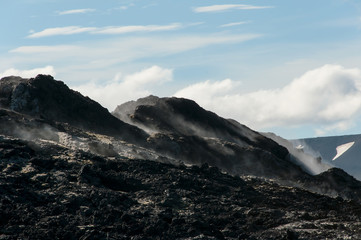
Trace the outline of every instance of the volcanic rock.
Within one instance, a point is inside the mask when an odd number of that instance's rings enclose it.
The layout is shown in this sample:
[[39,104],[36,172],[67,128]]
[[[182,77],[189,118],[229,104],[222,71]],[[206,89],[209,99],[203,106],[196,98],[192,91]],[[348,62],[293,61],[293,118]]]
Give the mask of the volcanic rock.
[[87,97],[82,96],[79,92],[74,91],[68,88],[63,82],[54,80],[52,76],[44,75],[38,75],[36,78],[24,79],[17,77],[7,77],[0,80],[0,107],[42,119],[46,121],[67,123],[73,126],[99,133],[119,136],[130,141],[139,141],[144,140],[147,136],[144,132],[137,128],[120,121],[114,117],[103,106]]
[[131,101],[118,106],[112,114],[125,122],[139,126],[143,129],[150,131],[157,132],[175,134],[189,136],[198,136],[208,138],[215,138],[243,145],[243,144],[255,147],[260,147],[274,154],[276,157],[283,158],[288,155],[288,151],[273,141],[237,122],[233,120],[227,120],[218,116],[214,113],[206,110],[202,108],[194,101],[182,98],[159,98],[154,96],[138,99],[137,101]]
[[187,99],[177,98],[159,98],[154,96],[150,96],[133,101],[128,102],[117,107],[113,115],[126,122],[141,128],[151,134],[148,140],[151,144],[156,146],[156,150],[173,158],[180,159],[185,163],[201,165],[205,163],[218,167],[232,174],[249,174],[286,179],[294,178],[304,174],[300,167],[289,160],[289,153],[286,148],[282,147],[272,140],[264,136],[233,120],[229,120],[222,118],[215,114],[202,108],[195,102]]
[[71,90],[63,83],[55,80],[49,76],[40,75],[32,79],[10,77],[0,80],[0,239],[232,239],[361,239],[361,183],[338,168],[313,176],[291,159],[288,150],[266,137],[232,120],[227,120],[203,109],[194,102],[186,99],[148,97],[119,107],[115,113],[122,121],[114,117],[96,102]]
[[204,165],[200,167],[178,166],[150,161],[119,158],[105,158],[80,151],[72,151],[47,143],[42,148],[34,149],[31,142],[2,137],[0,147],[0,217],[0,239],[327,239],[359,239],[360,234],[361,210],[360,204],[340,198],[332,198],[303,190],[299,188],[282,186],[274,182],[254,177],[237,177],[222,173],[217,168]]

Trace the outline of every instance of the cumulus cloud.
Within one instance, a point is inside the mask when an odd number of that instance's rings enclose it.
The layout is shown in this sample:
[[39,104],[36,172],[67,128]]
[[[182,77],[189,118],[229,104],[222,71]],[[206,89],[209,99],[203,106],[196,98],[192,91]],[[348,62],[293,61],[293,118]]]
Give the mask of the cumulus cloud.
[[239,10],[248,10],[261,9],[274,8],[270,6],[258,6],[239,4],[223,4],[221,5],[214,5],[198,7],[194,8],[193,11],[197,13],[210,12],[218,12],[230,10],[234,9]]
[[348,69],[338,65],[325,65],[325,66],[309,71],[300,77],[294,80],[284,87],[279,89],[261,90],[244,94],[237,94],[230,92],[236,88],[237,82],[227,79],[222,81],[212,82],[208,81],[189,86],[175,93],[175,96],[193,99],[205,108],[210,109],[223,116],[234,118],[243,123],[259,130],[270,127],[291,126],[299,126],[307,124],[318,124],[324,126],[322,129],[317,129],[319,134],[335,129],[340,130],[346,130],[352,123],[352,118],[356,117],[360,112],[361,108],[361,71],[358,69]]
[[96,11],[95,9],[91,9],[87,8],[88,9],[75,9],[63,11],[58,12],[59,15],[63,15],[76,14],[82,14]]
[[134,32],[147,32],[164,31],[168,31],[178,29],[182,27],[182,25],[178,23],[172,23],[174,24],[162,25],[141,25],[119,26],[111,26],[99,28],[93,27],[68,26],[64,27],[50,28],[45,29],[39,32],[33,32],[26,37],[30,38],[37,38],[53,36],[62,35],[70,35],[83,33],[100,34],[122,34]]
[[106,84],[90,83],[83,85],[72,87],[74,89],[91,98],[99,102],[105,107],[107,107],[110,111],[114,110],[116,106],[130,100],[132,100],[152,94],[149,90],[150,89],[155,86],[158,86],[164,83],[172,80],[173,76],[173,69],[168,69],[162,68],[158,66],[153,66],[136,73],[124,76],[124,78],[119,72],[112,81]]
[[39,74],[45,74],[55,76],[56,74],[53,66],[47,66],[42,68],[38,68],[27,70],[20,70],[13,68],[8,69],[3,72],[0,73],[0,78],[2,78],[8,76],[19,76],[25,78],[29,78],[34,77]]

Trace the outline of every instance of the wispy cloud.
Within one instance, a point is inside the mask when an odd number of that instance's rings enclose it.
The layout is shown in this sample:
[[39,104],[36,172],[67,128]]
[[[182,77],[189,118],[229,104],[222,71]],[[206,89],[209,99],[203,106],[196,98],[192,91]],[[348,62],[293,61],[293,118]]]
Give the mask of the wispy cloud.
[[60,52],[73,51],[77,49],[79,47],[68,45],[57,45],[55,46],[23,46],[13,49],[8,52],[13,53],[31,54],[35,53],[53,53]]
[[83,44],[75,45],[54,45],[22,46],[8,51],[11,53],[16,53],[31,56],[34,60],[37,56],[41,59],[48,55],[52,58],[58,57],[65,58],[72,56],[78,56],[78,58],[86,58],[90,61],[94,61],[105,58],[110,59],[114,57],[118,58],[118,62],[127,61],[144,57],[155,56],[165,56],[169,55],[218,44],[233,44],[247,41],[261,37],[261,35],[253,34],[241,34],[227,35],[223,34],[221,35],[212,35],[198,36],[188,35],[170,36],[166,38],[162,37],[127,37],[105,40],[84,42]]
[[239,10],[248,10],[261,9],[274,8],[271,6],[256,6],[252,5],[236,4],[225,4],[221,5],[214,5],[198,7],[197,7],[192,10],[197,13],[210,12],[218,12],[230,10],[234,9]]
[[121,6],[119,7],[113,9],[115,10],[127,10],[128,8],[128,6]]
[[251,34],[223,34],[194,35],[174,34],[166,36],[125,36],[113,38],[88,40],[72,45],[49,45],[21,46],[10,51],[11,57],[7,56],[0,56],[0,64],[6,69],[19,66],[29,66],[28,68],[50,64],[55,66],[58,74],[62,79],[74,82],[87,82],[90,78],[94,81],[102,81],[105,79],[111,79],[118,72],[120,67],[129,66],[135,63],[139,60],[152,58],[165,59],[178,54],[192,51],[198,49],[220,45],[239,44],[259,38],[263,35]]
[[60,35],[70,35],[82,33],[87,32],[95,31],[96,29],[97,28],[89,27],[69,26],[65,27],[49,28],[43,30],[39,32],[35,32],[29,35],[28,38],[37,38],[53,36]]
[[58,14],[61,15],[77,14],[82,14],[97,11],[94,9],[86,8],[88,9],[75,9],[63,11],[59,11]]
[[50,28],[45,29],[39,32],[32,32],[27,38],[37,38],[54,36],[65,35],[70,35],[83,33],[100,34],[121,34],[139,32],[145,32],[166,31],[175,30],[181,28],[182,24],[177,23],[166,25],[142,25],[120,26],[111,26],[99,28],[93,27],[68,26],[64,27]]
[[246,24],[250,22],[246,21],[242,21],[240,22],[234,22],[226,24],[221,25],[220,27],[230,27]]
[[147,32],[162,31],[166,31],[178,29],[182,27],[182,25],[178,23],[172,23],[174,24],[166,25],[140,25],[124,26],[120,26],[100,28],[96,30],[91,32],[91,33],[96,34],[121,34],[135,32]]

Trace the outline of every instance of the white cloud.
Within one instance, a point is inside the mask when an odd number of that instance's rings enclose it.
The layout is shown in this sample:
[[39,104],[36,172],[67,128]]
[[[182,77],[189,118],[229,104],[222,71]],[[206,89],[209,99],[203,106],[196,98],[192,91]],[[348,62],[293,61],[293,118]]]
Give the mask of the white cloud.
[[113,9],[117,10],[127,10],[128,8],[128,6],[121,6]]
[[77,47],[76,46],[66,45],[57,45],[55,46],[25,46],[19,47],[15,49],[10,50],[11,53],[34,54],[35,53],[52,53],[68,51],[73,51],[77,49]]
[[87,69],[92,70],[94,67],[90,63],[102,64],[104,70],[106,66],[102,63],[109,63],[113,65],[117,63],[127,62],[146,57],[153,57],[166,56],[204,47],[220,44],[233,44],[248,41],[260,37],[260,35],[251,34],[227,35],[224,34],[220,35],[207,35],[203,36],[181,35],[180,36],[174,35],[167,37],[127,37],[96,41],[83,42],[78,45],[30,46],[22,46],[10,51],[10,53],[18,53],[18,60],[13,64],[25,64],[32,62],[47,64],[50,62],[65,62],[68,66],[73,66],[80,63],[86,63]]
[[96,11],[95,9],[91,9],[87,8],[88,9],[77,9],[62,11],[58,12],[59,15],[63,15],[76,14],[82,14]]
[[19,76],[25,78],[29,78],[34,77],[39,74],[45,74],[55,76],[56,74],[53,66],[47,66],[42,68],[38,68],[27,70],[20,70],[13,68],[8,69],[3,72],[0,73],[0,78],[2,78],[8,76]]
[[308,72],[296,79],[281,89],[262,90],[244,94],[235,94],[229,91],[235,89],[237,83],[228,79],[216,82],[212,82],[208,81],[192,85],[181,90],[173,95],[193,99],[206,108],[214,111],[223,116],[233,118],[253,128],[260,129],[271,127],[284,127],[299,126],[309,124],[318,124],[323,126],[322,131],[326,132],[334,129],[343,130],[347,129],[352,124],[351,120],[359,114],[361,109],[361,71],[358,69],[347,69],[338,65],[327,65]]
[[124,26],[106,27],[98,29],[94,31],[92,31],[92,33],[97,34],[121,34],[133,32],[148,32],[161,31],[165,31],[174,30],[179,28],[183,25],[176,23],[168,25],[142,25]]
[[31,31],[31,34],[26,37],[30,38],[37,38],[53,36],[64,35],[71,35],[83,33],[100,34],[122,34],[134,32],[145,32],[166,31],[175,30],[181,28],[182,24],[177,23],[166,25],[142,25],[120,26],[111,26],[99,28],[91,27],[70,26],[53,28],[48,28],[38,32]]
[[153,66],[139,72],[122,77],[122,76],[119,72],[112,81],[104,85],[93,83],[89,83],[84,85],[78,86],[72,88],[91,98],[99,102],[105,107],[107,107],[110,111],[114,110],[116,106],[130,100],[134,100],[141,97],[144,97],[151,94],[150,89],[155,86],[158,86],[164,83],[172,80],[173,76],[173,69],[165,69],[158,66]]
[[96,29],[97,28],[89,27],[69,26],[66,27],[50,28],[48,28],[43,30],[39,32],[35,32],[29,35],[28,38],[37,38],[53,36],[60,35],[70,35],[88,32],[95,31]]
[[[180,53],[190,52],[192,50],[220,45],[240,44],[260,37],[262,35],[250,34],[223,34],[195,35],[173,34],[167,37],[155,36],[148,36],[144,37],[134,36],[115,37],[108,39],[104,39],[92,40],[80,42],[75,45],[56,45],[22,46],[11,50],[8,56],[4,56],[0,57],[0,62],[4,69],[14,66],[24,66],[28,68],[39,66],[51,65],[55,66],[59,77],[74,85],[78,85],[84,82],[93,81],[99,81],[103,79],[110,79],[119,71],[119,67],[128,68],[124,65],[130,66],[136,64],[140,69],[145,65],[136,61],[145,59],[148,63],[149,58],[164,59]],[[197,61],[190,58],[190,61]]]
[[240,22],[234,22],[226,24],[221,25],[220,27],[231,27],[245,24],[250,23],[246,21],[242,21]]
[[235,9],[238,10],[248,10],[261,9],[274,8],[270,6],[258,6],[239,4],[224,4],[222,5],[214,5],[199,7],[193,8],[194,12],[198,13],[209,12],[217,12]]

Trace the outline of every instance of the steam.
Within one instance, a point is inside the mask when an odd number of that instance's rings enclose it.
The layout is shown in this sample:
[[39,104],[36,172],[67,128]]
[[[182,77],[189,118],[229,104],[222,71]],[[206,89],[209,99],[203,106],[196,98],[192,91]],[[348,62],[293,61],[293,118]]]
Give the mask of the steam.
[[295,162],[295,163],[299,165],[310,174],[315,175],[319,174],[333,167],[327,163],[323,162],[320,154],[308,146],[302,141],[296,141],[293,143],[276,135],[272,133],[263,133],[266,137],[270,138],[282,146],[286,147],[290,154],[291,160]]

